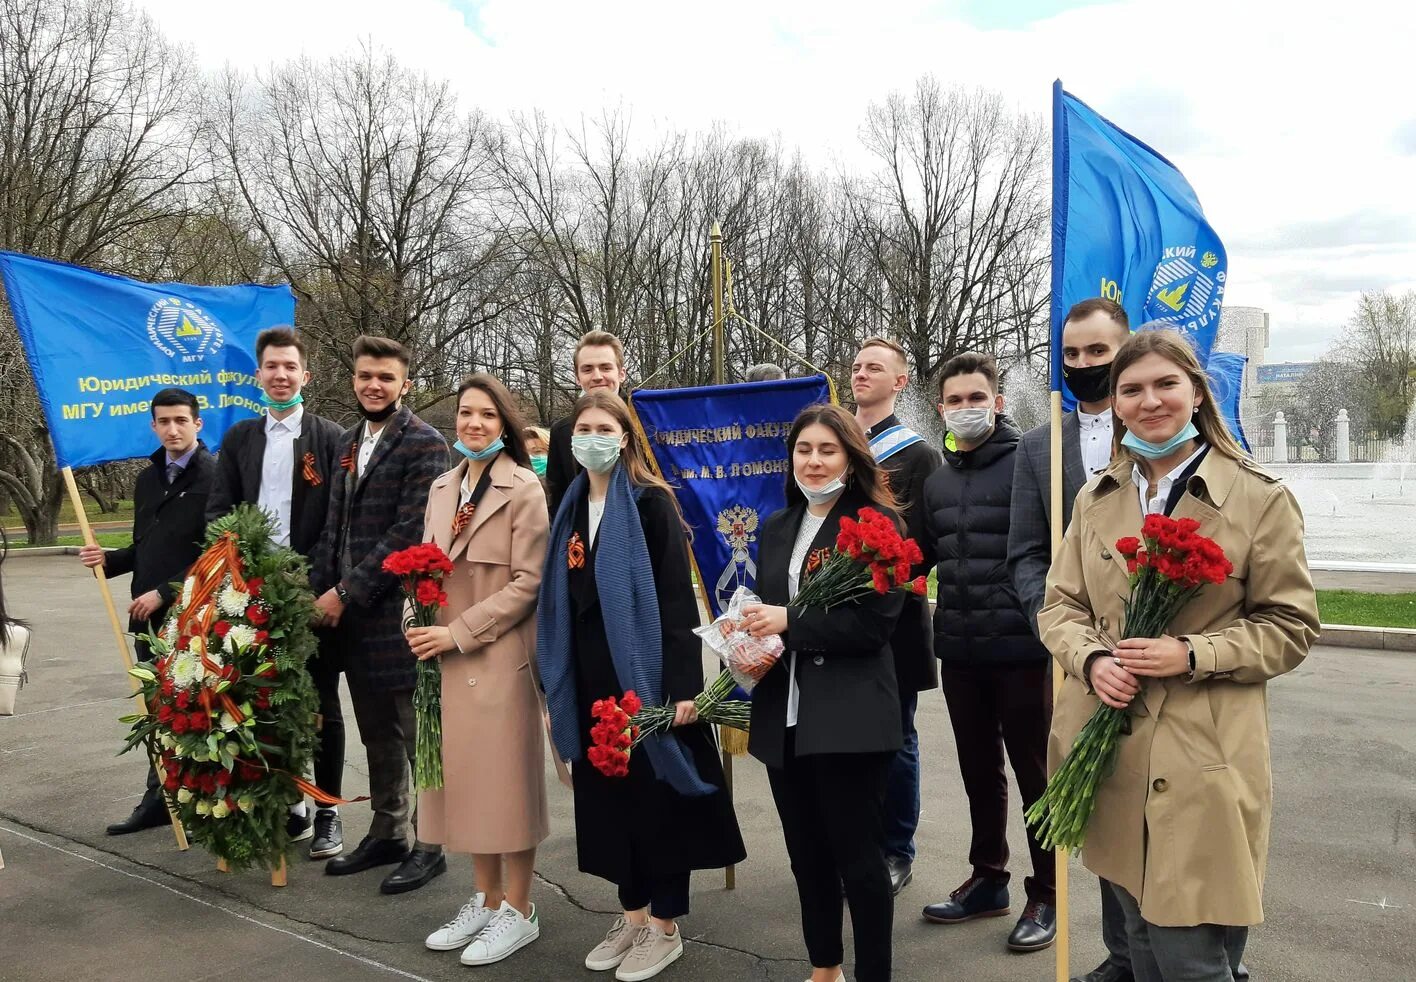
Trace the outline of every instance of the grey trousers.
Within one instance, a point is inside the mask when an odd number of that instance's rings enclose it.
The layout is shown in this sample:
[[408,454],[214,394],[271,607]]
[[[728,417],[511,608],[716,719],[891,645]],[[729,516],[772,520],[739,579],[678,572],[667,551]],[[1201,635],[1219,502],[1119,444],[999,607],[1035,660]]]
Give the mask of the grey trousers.
[[1186,927],[1163,927],[1145,922],[1134,898],[1120,886],[1107,883],[1125,915],[1133,972],[1136,982],[1233,982],[1247,942],[1248,928],[1209,924]]
[[[362,743],[365,747],[369,771],[370,803],[374,814],[369,834],[376,839],[406,841],[410,820],[416,841],[416,817],[409,785],[416,748],[416,721],[411,691],[392,691],[367,681],[357,673],[348,673],[346,678]],[[440,847],[417,842],[415,847],[437,851]]]
[[1110,885],[1106,880],[1099,879],[1102,916],[1102,934],[1104,943],[1108,953],[1108,963],[1116,968],[1131,972],[1130,948],[1126,924],[1125,914]]

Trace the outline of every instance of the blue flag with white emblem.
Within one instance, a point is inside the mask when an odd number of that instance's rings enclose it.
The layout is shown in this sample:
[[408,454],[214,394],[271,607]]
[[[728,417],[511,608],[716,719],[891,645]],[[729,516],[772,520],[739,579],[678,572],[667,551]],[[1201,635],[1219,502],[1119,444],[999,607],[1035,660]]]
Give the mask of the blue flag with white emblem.
[[1060,81],[1054,84],[1051,335],[1051,386],[1063,393],[1066,408],[1075,404],[1061,379],[1061,329],[1068,308],[1082,300],[1102,295],[1123,305],[1133,327],[1163,320],[1186,335],[1195,347],[1202,365],[1207,363],[1217,335],[1227,272],[1227,256],[1222,243],[1208,223],[1193,189],[1180,171],[1160,154],[1108,121],[1062,88]]
[[152,284],[60,262],[0,250],[0,270],[60,466],[78,467],[151,454],[157,443],[150,427],[150,400],[161,388],[178,387],[190,391],[199,399],[203,442],[215,447],[232,423],[262,413],[253,345],[260,330],[294,321],[295,301],[289,287],[249,285],[210,287],[172,283]]

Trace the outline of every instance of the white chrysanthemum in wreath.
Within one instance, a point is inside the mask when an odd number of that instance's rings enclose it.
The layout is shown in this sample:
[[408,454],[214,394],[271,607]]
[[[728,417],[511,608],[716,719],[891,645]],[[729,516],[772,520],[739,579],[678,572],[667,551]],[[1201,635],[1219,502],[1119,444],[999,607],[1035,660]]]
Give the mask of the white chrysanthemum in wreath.
[[236,589],[229,585],[229,579],[226,586],[220,592],[218,598],[218,605],[222,613],[228,617],[239,617],[243,615],[251,601],[248,593]]
[[231,627],[225,638],[225,649],[233,655],[254,643],[256,635],[256,629],[250,625],[238,624]]
[[202,679],[204,671],[199,658],[195,653],[189,650],[181,650],[172,661],[171,674],[176,689],[186,689],[198,684]]

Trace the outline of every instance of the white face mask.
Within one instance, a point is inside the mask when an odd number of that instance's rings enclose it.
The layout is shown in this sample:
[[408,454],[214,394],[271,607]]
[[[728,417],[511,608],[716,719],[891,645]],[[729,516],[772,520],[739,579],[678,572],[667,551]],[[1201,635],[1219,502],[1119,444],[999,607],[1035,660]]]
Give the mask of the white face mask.
[[989,406],[945,411],[942,416],[946,427],[957,439],[972,443],[984,438],[994,426],[995,414],[993,407]]
[[845,486],[842,475],[833,479],[819,489],[814,489],[804,485],[800,479],[796,479],[797,486],[810,505],[820,505],[828,503],[841,493]]
[[613,469],[620,456],[621,450],[621,437],[598,434],[574,434],[571,441],[573,457],[586,469],[598,473],[605,473]]

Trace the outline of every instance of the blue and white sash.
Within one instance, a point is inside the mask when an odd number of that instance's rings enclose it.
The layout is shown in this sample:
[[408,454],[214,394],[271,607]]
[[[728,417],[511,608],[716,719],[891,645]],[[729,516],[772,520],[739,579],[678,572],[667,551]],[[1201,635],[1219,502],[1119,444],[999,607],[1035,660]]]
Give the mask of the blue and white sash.
[[902,424],[898,424],[878,434],[869,441],[871,450],[877,462],[882,462],[899,451],[923,440],[922,436]]

